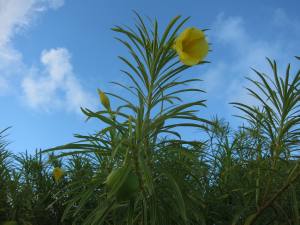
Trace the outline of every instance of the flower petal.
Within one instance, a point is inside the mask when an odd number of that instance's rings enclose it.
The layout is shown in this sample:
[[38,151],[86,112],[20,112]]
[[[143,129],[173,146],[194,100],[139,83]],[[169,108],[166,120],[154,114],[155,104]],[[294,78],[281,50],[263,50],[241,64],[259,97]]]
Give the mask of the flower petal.
[[179,56],[180,59],[183,64],[191,66],[197,64],[203,60],[208,53],[209,47],[207,42],[205,38],[205,35],[203,31],[192,27],[193,28],[188,28],[183,31],[177,38],[175,42],[173,47],[176,51]]

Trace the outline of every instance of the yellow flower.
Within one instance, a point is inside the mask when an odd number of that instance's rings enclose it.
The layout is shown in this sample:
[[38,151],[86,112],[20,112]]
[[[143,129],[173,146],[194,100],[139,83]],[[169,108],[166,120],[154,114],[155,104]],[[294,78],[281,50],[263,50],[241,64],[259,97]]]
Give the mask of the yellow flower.
[[174,43],[173,47],[176,51],[179,56],[181,62],[186,65],[191,66],[197,64],[203,60],[208,53],[209,48],[208,43],[206,40],[205,35],[203,31],[196,28],[191,27],[184,30],[176,39]]
[[58,182],[62,177],[64,173],[62,169],[59,167],[55,167],[53,171],[53,176],[55,181]]
[[110,109],[110,103],[109,99],[105,94],[105,93],[98,89],[98,93],[100,98],[100,100],[103,106],[108,110]]

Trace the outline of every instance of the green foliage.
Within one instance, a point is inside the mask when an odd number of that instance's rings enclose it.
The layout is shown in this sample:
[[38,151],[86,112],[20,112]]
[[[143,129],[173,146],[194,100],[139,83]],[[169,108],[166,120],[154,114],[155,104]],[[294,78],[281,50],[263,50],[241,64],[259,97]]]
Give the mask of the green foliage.
[[4,138],[5,138],[5,132],[7,129],[0,131],[0,191],[1,189],[0,196],[0,221],[3,221],[6,217],[7,213],[9,209],[8,204],[9,199],[8,198],[9,187],[10,173],[9,175],[10,167],[10,159],[9,161],[10,153],[7,151],[6,146],[7,148],[7,143]]
[[[194,144],[181,140],[181,136],[174,128],[181,126],[203,128],[207,121],[196,116],[196,112],[204,105],[204,100],[185,102],[180,98],[181,93],[192,92],[196,93],[204,91],[189,86],[200,80],[193,78],[182,78],[179,74],[190,67],[180,63],[172,46],[179,30],[187,20],[175,17],[160,36],[157,20],[154,21],[149,29],[137,13],[137,20],[136,29],[117,26],[113,30],[118,34],[123,35],[124,39],[117,38],[129,51],[131,59],[120,56],[119,58],[128,66],[128,70],[122,71],[132,83],[127,86],[116,81],[115,84],[125,89],[133,98],[124,98],[113,93],[104,93],[99,90],[101,102],[105,106],[103,110],[95,112],[88,109],[81,109],[88,119],[97,118],[108,126],[94,135],[87,136],[77,135],[80,141],[48,150],[48,151],[73,149],[73,151],[65,151],[59,156],[75,155],[79,153],[87,155],[95,160],[99,171],[91,181],[80,199],[79,208],[85,209],[84,205],[88,203],[94,196],[95,190],[99,191],[99,202],[97,208],[92,210],[83,224],[97,224],[106,223],[107,220],[115,224],[125,223],[134,224],[142,222],[146,224],[154,224],[159,221],[164,224],[175,223],[188,223],[186,204],[191,204],[191,207],[198,207],[197,203],[191,200],[188,194],[183,194],[183,189],[192,190],[191,184],[183,182],[168,168],[164,168],[166,163],[171,159],[163,155],[173,150],[176,145],[183,155],[176,159],[183,173],[181,177],[190,176],[191,182],[196,179],[188,167],[184,166],[186,159],[183,154],[188,155],[197,161],[194,151],[190,149]],[[106,106],[109,101],[107,96],[117,98],[122,104],[116,108]],[[69,207],[66,214],[76,216],[80,210],[73,212]],[[168,157],[176,156],[175,152]],[[167,133],[169,139],[165,139]],[[167,192],[169,196],[165,196]]]

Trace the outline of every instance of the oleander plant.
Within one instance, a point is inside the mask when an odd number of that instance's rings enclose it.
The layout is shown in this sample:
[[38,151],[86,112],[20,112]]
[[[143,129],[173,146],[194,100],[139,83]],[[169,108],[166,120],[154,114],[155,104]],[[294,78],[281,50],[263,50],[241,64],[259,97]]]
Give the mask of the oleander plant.
[[[279,73],[276,62],[267,58],[267,62],[272,70],[272,75],[254,70],[256,77],[248,80],[253,84],[247,90],[257,104],[251,105],[241,102],[231,102],[232,106],[238,109],[242,124],[238,129],[231,128],[229,123],[217,117],[205,119],[201,111],[205,106],[205,92],[198,88],[199,76],[184,72],[193,67],[212,66],[206,59],[211,51],[211,46],[206,37],[206,29],[185,26],[188,18],[174,17],[165,28],[160,27],[157,20],[147,22],[137,13],[135,27],[117,26],[112,29],[116,34],[116,38],[128,51],[128,56],[118,56],[127,68],[120,72],[127,78],[127,83],[112,82],[124,90],[124,95],[98,89],[100,111],[94,111],[87,108],[81,108],[82,112],[87,118],[103,125],[101,129],[90,135],[79,134],[75,135],[78,141],[44,150],[37,150],[35,154],[11,154],[7,140],[8,129],[4,129],[0,134],[0,224],[5,225],[183,225],[300,225],[300,172],[299,159],[300,137],[300,70],[292,74],[288,65],[284,74]],[[188,138],[181,128],[193,130],[193,138]],[[205,79],[201,85],[205,85]]]

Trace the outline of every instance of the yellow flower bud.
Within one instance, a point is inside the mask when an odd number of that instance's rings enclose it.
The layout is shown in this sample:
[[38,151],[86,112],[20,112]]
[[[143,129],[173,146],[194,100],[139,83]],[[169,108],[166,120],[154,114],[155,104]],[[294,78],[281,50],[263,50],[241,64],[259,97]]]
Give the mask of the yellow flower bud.
[[62,177],[64,173],[62,169],[59,167],[55,167],[53,171],[53,176],[55,181],[58,182]]
[[105,93],[98,89],[98,93],[100,98],[100,100],[103,106],[108,110],[110,109],[110,103],[109,99],[105,94]]
[[183,31],[176,39],[174,43],[173,48],[177,53],[179,57],[181,62],[186,65],[191,66],[200,63],[205,58],[208,53],[209,47],[208,43],[206,40],[205,35],[203,31],[192,27],[193,28],[188,28]]

